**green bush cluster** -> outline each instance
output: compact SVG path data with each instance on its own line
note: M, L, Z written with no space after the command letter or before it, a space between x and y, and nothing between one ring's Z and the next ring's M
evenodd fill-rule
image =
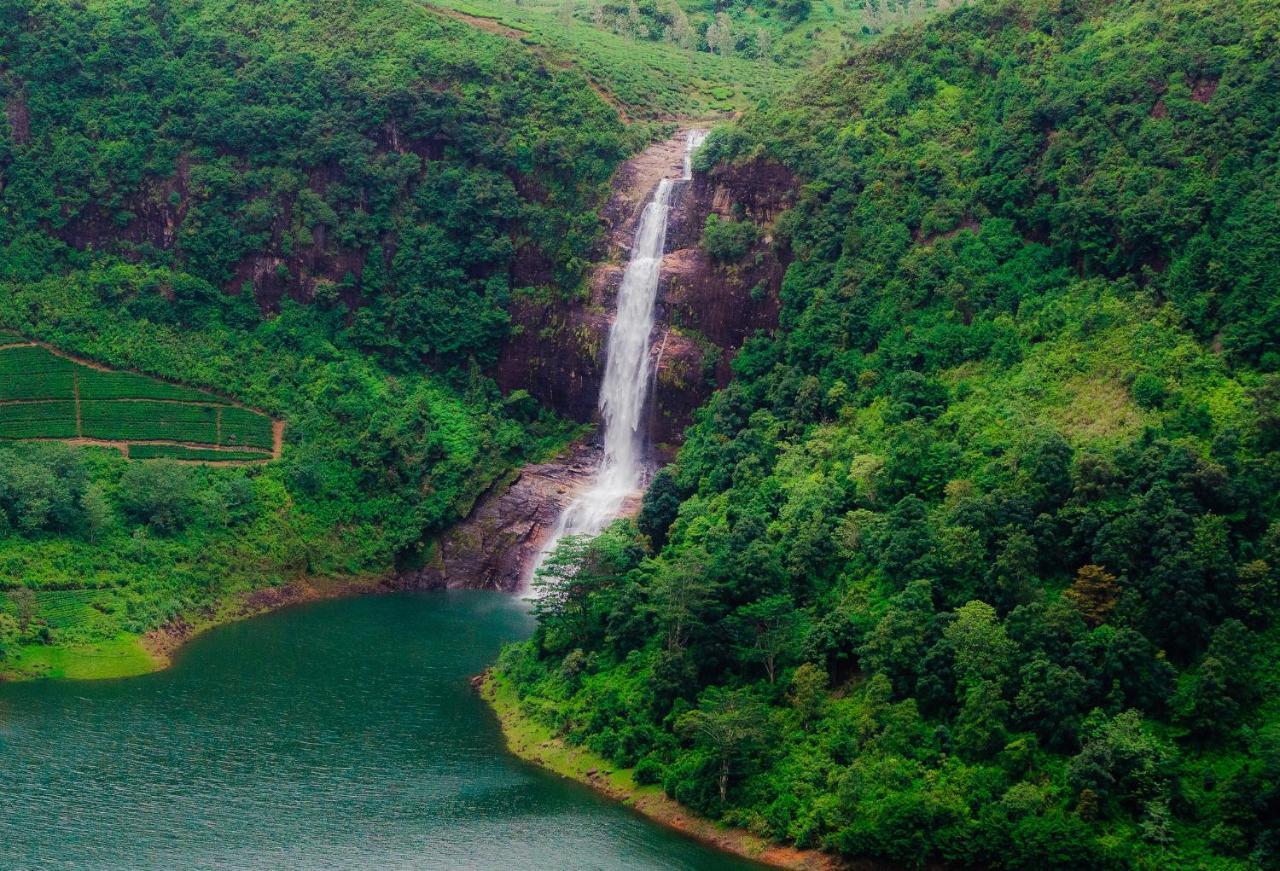
M759 231L755 224L748 221L739 221L712 213L707 216L701 238L701 246L713 259L721 262L732 263L741 260L756 242L759 236Z

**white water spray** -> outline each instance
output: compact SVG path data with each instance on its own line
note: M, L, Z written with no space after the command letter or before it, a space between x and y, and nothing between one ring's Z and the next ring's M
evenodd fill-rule
M617 297L617 312L609 333L605 373L598 402L603 422L604 452L591 487L567 505L533 567L534 573L563 537L574 535L595 535L620 514L628 498L634 496L644 483L643 438L640 427L650 382L650 337L654 323L654 312L674 180L664 177L643 212ZM681 182L692 179L692 154L705 140L706 131L688 131Z

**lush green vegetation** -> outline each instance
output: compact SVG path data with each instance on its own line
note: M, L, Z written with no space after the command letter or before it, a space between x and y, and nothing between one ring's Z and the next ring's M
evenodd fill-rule
M714 259L725 262L735 262L741 259L756 242L759 235L759 227L748 221L740 221L724 218L712 213L708 217L705 223L701 239L702 248Z
M0 401L9 402L25 400L73 399L75 389L73 373L77 367L71 361L53 354L41 347L30 345L13 345L0 350Z
M773 0L763 3L725 2L698 0L532 0L434 0L431 4L477 18L479 26L493 26L550 57L580 67L597 87L633 119L712 117L751 107L795 81L799 69L839 58L852 44L956 4L957 0Z
M76 419L76 403L72 401L39 401L35 402L20 402L0 407L0 439L37 439L41 438L64 439L75 438L78 434Z
M40 443L0 444L0 671L91 676L146 668L137 635L245 590L306 575L345 576L415 564L497 475L563 441L568 429L518 396L505 401L482 373L506 334L512 294L575 292L598 228L593 212L613 165L651 130L624 128L583 76L631 115L647 119L760 107L713 135L699 163L784 163L804 181L795 208L767 229L737 220L708 220L701 243L714 260L732 264L764 236L790 253L779 332L749 341L735 361L737 379L702 411L675 463L656 477L638 517L589 542L568 540L545 568L536 637L504 654L500 676L530 719L700 812L775 839L918 866L937 860L975 867L1280 867L1280 509L1280 305L1280 12L1262 0L990 0L880 40L777 97L802 66L938 8L926 2L629 3L446 3L501 34L491 35L402 1L0 0L0 437L183 440L244 451L145 444L120 452ZM281 461L250 466L169 461L257 458L271 446L270 420L249 406L289 421ZM90 370L22 342L25 335L127 372Z
M234 593L299 577L380 574L425 558L433 533L465 514L477 494L517 462L543 454L569 435L564 424L524 402L506 403L482 371L507 333L506 301L515 292L574 293L597 230L596 207L613 166L630 147L617 118L575 72L551 69L524 48L398 0L306 2L0 0L0 345L33 339L124 372L87 371L36 348L0 351L0 383L10 398L54 401L0 405L0 433L17 438L77 436L76 386L82 435L106 439L168 439L253 449L220 456L245 460L272 446L270 421L253 407L288 422L281 461L251 466L129 461L116 450L13 443L0 451L0 672L86 675L134 670L145 660L133 639L175 616L211 608ZM214 451L134 445L129 456L214 460ZM91 651L108 665L77 667L77 650Z
M500 671L517 685L526 713L701 812L782 840L917 866L933 861L995 868L1280 868L1280 637L1275 624L1280 566L1280 334L1275 280L1280 261L1280 12L1273 3L1133 0L1071 4L1026 0L980 4L883 40L710 139L700 163L779 161L803 178L798 204L768 231L792 253L778 335L753 339L736 359L737 379L702 411L676 461L655 479L639 516L591 542L568 542L546 568L536 637L506 652Z
M106 371L75 362L37 345L13 345L0 350L0 438L31 439L63 439L76 437L124 442L154 440L182 441L212 446L241 446L272 450L274 442L271 419L261 413L233 405L208 392L196 390L131 373Z
M305 291L329 307L360 300L354 330L365 344L410 363L429 356L454 365L472 355L488 360L504 334L512 265L519 255L560 286L573 288L598 226L591 213L613 166L624 152L618 119L573 73L554 74L519 45L443 19L407 2L308 3L286 0L248 6L224 0L168 0L159 7L126 0L97 4L6 0L0 7L0 52L6 59L0 90L8 121L0 146L4 183L0 201L0 278L35 281L54 270L96 262L107 252L180 270L163 292L133 303L137 314L159 322L190 320L212 286L234 292ZM109 299L112 279L105 276L99 293Z

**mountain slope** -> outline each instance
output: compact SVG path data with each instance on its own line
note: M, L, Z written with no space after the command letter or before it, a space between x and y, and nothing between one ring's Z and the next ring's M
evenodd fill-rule
M426 557L433 534L466 514L475 497L512 466L562 443L569 431L521 393L505 399L480 371L510 330L505 307L513 294L561 294L576 288L600 224L594 211L626 144L617 116L574 73L549 68L522 48L396 0L297 2L0 0L0 324L19 341L35 339L95 361L218 392L287 421L282 458L262 468L210 468L124 460L117 451L9 443L0 448L0 672L58 672L101 674L148 667L136 652L136 637L177 617L217 614L222 603L247 590L314 577L381 576Z
M537 637L507 652L500 669L519 686L526 711L700 811L782 840L914 865L936 860L981 867L1274 867L1280 860L1280 712L1277 708L1277 420L1280 112L1280 15L1270 3L1034 2L979 3L879 43L711 137L701 164L782 164L803 180L795 208L761 232L790 250L779 333L751 341L736 360L737 379L703 410L675 464L656 479L636 524L566 550L548 573ZM724 256L723 226L704 238Z
M4 177L1 275L24 280L107 254L170 265L232 293L251 292L265 308L277 308L281 297L361 306L364 339L407 354L452 360L491 353L506 324L502 306L513 287L574 283L597 228L591 213L622 150L618 119L574 74L553 73L520 47L430 14L414 4L381 2L236 4L223 2L103 3L85 9L69 4L5 0L0 93L8 121L0 149Z

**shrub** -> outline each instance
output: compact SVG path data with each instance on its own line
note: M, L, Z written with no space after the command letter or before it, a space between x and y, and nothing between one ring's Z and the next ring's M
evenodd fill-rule
M662 781L664 770L662 763L652 754L644 757L639 761L634 770L634 779L637 784L642 785L656 784Z
M1161 408L1168 396L1168 392L1163 380L1150 373L1141 373L1135 380L1133 386L1133 394L1136 402L1142 407L1148 409Z
M741 222L711 214L707 217L701 240L702 247L714 260L722 262L733 262L741 259L755 243L759 234L758 228L750 222Z
M152 463L131 464L121 478L119 496L121 506L131 520L148 525L163 536L184 529L192 521L196 503L194 477L190 468L168 461L157 461Z

